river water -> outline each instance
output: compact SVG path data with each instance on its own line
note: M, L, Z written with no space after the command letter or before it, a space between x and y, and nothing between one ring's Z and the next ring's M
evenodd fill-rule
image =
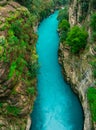
M34 105L33 111L31 115L32 119L32 123L31 130L82 130L83 128L84 119L83 118L83 113L81 105L77 97L73 92L69 85L64 81L64 78L61 71L62 70L58 62L58 55L59 41L59 37L57 31L58 23L57 19L58 11L55 12L55 13L51 15L47 18L41 22L40 26L38 28L38 32L37 32L39 36L36 47L39 58L39 64L40 66L38 76L38 86L37 84L38 95Z

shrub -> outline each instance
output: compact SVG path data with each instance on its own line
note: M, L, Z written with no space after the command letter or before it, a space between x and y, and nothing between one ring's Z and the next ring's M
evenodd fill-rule
M96 0L92 0L92 6L95 10L96 8Z
M91 63L93 71L93 75L95 79L96 77L96 60L92 61Z
M4 36L0 36L0 45L4 45L6 42L5 37Z
M0 44L0 57L3 55L4 49Z
M96 123L96 88L90 87L89 89L88 87L87 96L90 106L91 112L93 121L95 121Z
M14 33L14 35L18 38L20 38L22 31L21 24L20 20L15 21L13 24L12 22L11 29Z
M94 78L96 78L96 69L94 69L93 74Z
M13 61L11 64L8 77L11 78L12 78L12 77L15 73L17 65L15 64L17 63Z
M68 20L68 8L66 6L65 8L60 10L57 18L59 21L60 22L64 19Z
M0 108L4 107L3 106L3 103L0 102Z
M94 13L93 15L92 13L91 20L90 24L93 32L92 33L92 39L94 43L96 40L96 13Z
M21 110L20 108L13 106L9 106L11 105L7 106L6 110L7 108L7 114L10 114L14 116L18 116L20 114Z
M27 93L31 95L34 95L35 91L35 88L33 87L28 87L27 89Z
M88 10L89 6L89 2L87 1L83 1L81 6L83 13L86 13Z
M66 40L67 34L69 30L70 26L69 22L67 20L63 19L59 24L58 29L59 27L60 35L60 41L63 42Z
M91 17L91 23L90 24L94 32L95 30L96 32L96 13L94 13Z
M32 4L32 0L15 0L18 2L24 6L26 6L30 11L32 7L31 8Z
M95 43L96 39L96 32L93 32L92 35L92 39Z
M72 53L76 53L80 52L80 50L85 48L87 41L88 33L84 30L81 28L77 26L73 26L75 27L71 28L69 32L67 37L66 42L70 47Z
M60 22L59 27L59 29L60 31L65 30L63 31L68 31L70 26L69 22L65 19L64 19Z
M27 64L28 70L29 70L28 73L31 77L32 78L36 77L38 72L38 69L39 67L37 62L31 63L33 62L31 62Z
M79 22L81 23L85 18L85 16L81 15L83 16L79 16Z

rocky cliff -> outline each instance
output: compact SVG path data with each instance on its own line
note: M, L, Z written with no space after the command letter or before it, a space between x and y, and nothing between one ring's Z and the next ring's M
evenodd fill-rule
M38 56L36 55L35 44L37 39L37 35L33 32L36 32L36 27L40 21L41 20L48 16L48 15L54 11L54 9L62 4L62 1L56 0L57 1L49 0L44 1L40 0L31 0L33 1L25 0L16 0L18 2L14 2L15 0L0 0L0 130L29 130L31 122L30 119L30 114L32 111L33 105L36 95L36 76L38 68L38 64L37 62Z
M95 52L93 48L94 45L96 48L96 44L90 44L91 36L90 20L90 16L92 12L93 12L95 7L93 7L93 1L83 0L70 0L69 5L69 21L71 28L75 25L82 26L84 26L87 30L89 35L88 42L88 43L85 49L80 52L80 55L75 55L70 52L70 48L63 43L60 43L59 54L59 61L63 68L63 72L67 81L70 82L71 85L73 89L77 94L78 95L82 105L84 112L84 130L96 130L95 122L91 120L93 119L92 118L88 101L87 96L87 89L90 87L95 86L95 80L93 76L92 67L90 64L93 58L96 57Z
M33 24L32 20L31 15L28 10L24 7L15 2L9 1L11 2L5 1L0 1L0 130L25 130L29 129L30 125L30 119L29 114L31 113L36 93L36 87L35 89L36 83L36 76L37 62L37 58L35 50L35 45L37 37L33 29Z
M83 107L84 113L84 119L85 117L84 126L84 130L91 130L92 126L91 114L90 111L88 103L87 98L86 92L88 87L91 86L93 86L93 83L94 81L92 77L92 72L90 64L89 66L90 56L89 57L90 53L89 51L87 54L85 52L85 56L83 53L80 57L76 56L72 56L69 52L70 51L63 47L61 43L60 45L59 56L59 61L62 65L63 67L63 71L65 76L67 80L71 85L74 91L78 94Z

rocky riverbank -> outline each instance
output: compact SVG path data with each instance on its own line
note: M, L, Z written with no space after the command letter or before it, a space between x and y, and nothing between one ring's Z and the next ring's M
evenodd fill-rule
M67 81L71 84L72 88L77 95L78 95L82 105L84 112L84 130L91 130L92 128L92 122L91 115L88 102L87 97L87 91L88 87L93 86L94 80L92 77L92 69L90 65L89 66L90 56L88 59L88 54L89 56L90 52L85 53L85 56L83 53L80 57L76 56L73 56L70 54L68 49L63 47L62 43L60 44L59 55L59 61L63 68L63 72L65 77Z
M0 130L26 130L24 129L29 130L31 123L30 117L30 113L32 112L34 102L36 95L36 76L38 68L38 64L37 61L38 57L36 53L36 49L35 47L37 39L36 30L38 23L47 16L51 14L50 13L54 12L55 6L57 10L57 8L61 3L58 1L54 2L53 0L44 1L38 0L38 4L34 1L27 1L29 0L23 1L17 0L17 3L12 0L1 0L0 3Z
M76 25L77 25L80 27L84 26L88 32L89 36L88 39L87 43L88 42L86 47L85 50L81 50L81 52L75 55L70 52L70 47L64 43L60 43L59 52L59 61L62 66L64 75L68 83L69 82L71 84L72 88L77 95L78 95L82 105L84 112L84 130L96 130L95 122L92 119L92 114L90 110L90 106L87 97L87 90L90 86L91 87L95 86L95 80L93 76L93 71L91 63L95 56L95 52L91 50L93 49L94 50L95 46L96 48L95 44L90 44L90 43L92 39L92 31L89 25L90 21L90 14L95 10L93 10L92 1L88 2L89 1L80 1L74 0L69 2L69 8L68 6L69 12L69 21L71 28Z

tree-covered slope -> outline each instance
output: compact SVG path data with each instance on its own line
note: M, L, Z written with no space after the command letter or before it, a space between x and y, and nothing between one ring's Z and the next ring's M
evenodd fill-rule
M36 28L40 21L54 11L55 7L57 7L61 5L63 1L44 0L19 0L15 1L9 0L1 0L0 3L0 130L22 130L29 129L30 125L30 120L29 116L32 111L33 105L36 95L36 75L38 72L38 61L37 63L38 56L37 56L35 47L37 39L37 35L35 34ZM27 124L28 121L28 126Z

